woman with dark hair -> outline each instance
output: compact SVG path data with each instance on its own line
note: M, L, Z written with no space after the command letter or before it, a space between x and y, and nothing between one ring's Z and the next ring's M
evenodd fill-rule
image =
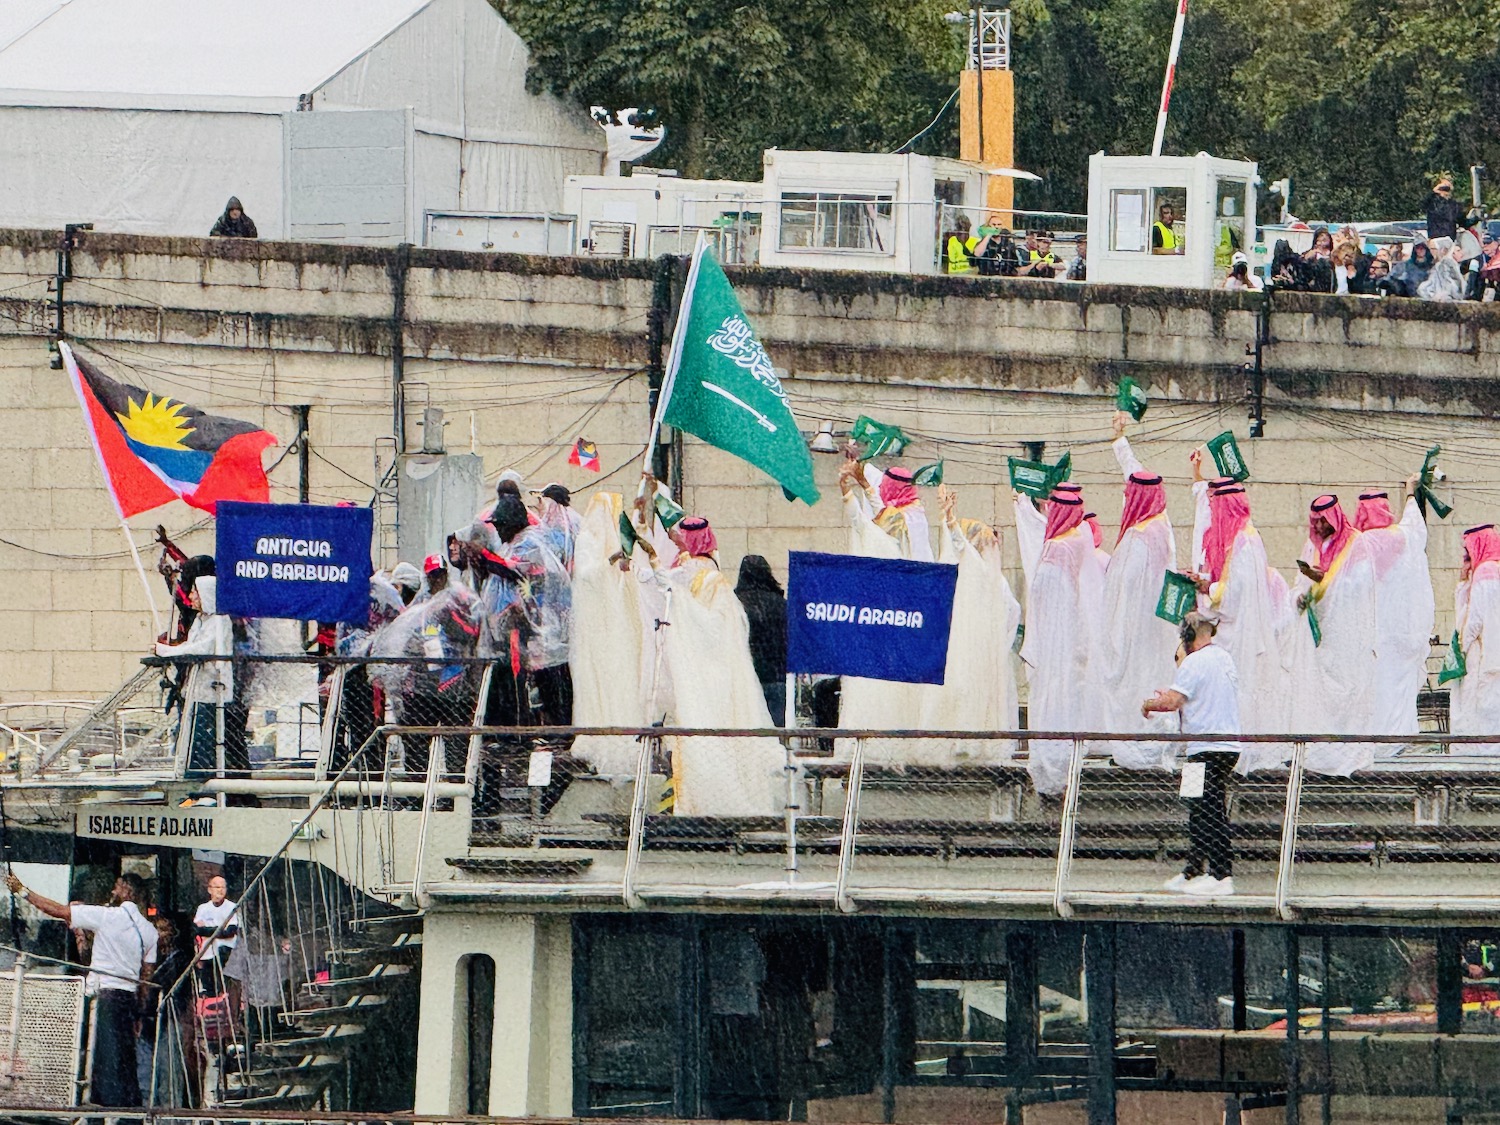
M1303 256L1307 260L1327 259L1331 257L1334 248L1332 235L1326 227L1320 226L1314 229L1312 246Z
M786 657L787 639L786 600L782 586L775 577L767 560L761 555L745 555L741 562L735 593L744 608L749 624L749 641L752 660L772 719L779 726L786 726Z

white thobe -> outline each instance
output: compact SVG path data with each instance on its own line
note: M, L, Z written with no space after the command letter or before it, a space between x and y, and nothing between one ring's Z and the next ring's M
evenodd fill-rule
M574 546L571 590L574 627L568 654L574 694L574 722L580 726L646 726L646 703L639 674L643 661L643 623L638 604L640 583L608 560L619 552L618 519L622 506L619 495L599 492L592 499L581 522ZM640 745L632 737L580 736L572 746L573 755L592 764L598 773L610 775L634 774Z
M1377 656L1372 733L1395 735L1418 734L1417 695L1426 684L1430 642L1435 616L1435 602L1427 555L1428 528L1415 500L1408 498L1399 524L1364 532L1375 565L1378 615ZM1377 754L1384 757L1401 749L1396 744L1377 747Z
M684 727L767 728L773 726L750 654L748 620L730 582L710 560L693 558L657 573L658 580L671 587L670 626L664 630L663 652L671 673L673 696L667 724ZM720 738L692 737L668 739L673 755L675 814L701 816L747 816L776 814L785 806L785 750L775 738Z
M1105 576L1102 650L1105 656L1103 681L1107 692L1107 708L1102 729L1118 733L1170 733L1176 730L1175 716L1156 713L1148 719L1140 716L1141 703L1156 692L1170 687L1175 675L1174 655L1178 641L1176 628L1155 615L1164 573L1176 566L1174 531L1166 511L1126 530L1117 545ZM1111 742L1107 744L1116 763L1129 768L1152 768L1173 762L1176 744L1147 742ZM1125 478L1143 469L1123 437L1113 447Z
M1018 705L1011 646L1022 612L1001 567L998 545L983 554L970 543L960 529L944 526L940 532L940 561L958 566L944 685L922 685L920 727L925 729L977 731L1014 730L1018 724ZM922 740L910 746L908 762L921 765L999 764L1013 757L1011 740L961 741Z
M1219 579L1199 600L1199 611L1213 618L1217 625L1216 644L1230 652L1238 674L1242 733L1283 733L1286 727L1286 674L1278 644L1277 625L1285 613L1287 594L1285 580L1269 566L1260 533L1250 523L1235 537ZM1290 749L1279 744L1245 744L1238 768L1243 772L1279 763L1287 757Z
M922 685L844 676L841 683L840 702L840 726L853 729L912 729L920 726ZM846 519L850 530L850 554L863 557L894 559L906 557L903 549L914 544L916 539L896 538L877 527L873 521L868 495L862 495L857 490L843 499ZM899 764L905 762L910 745L894 739L868 739L865 745L865 761L875 764ZM839 739L835 746L835 757L846 761L853 754L853 740Z
M1455 595L1455 619L1466 666L1466 676L1452 683L1450 729L1453 734L1500 734L1500 562L1487 562L1479 567L1468 582L1460 583ZM1500 742L1457 746L1452 749L1455 754L1467 755L1500 753Z
M1046 516L1033 502L1031 498L1017 492L1014 496L1014 507L1018 549L1028 596L1045 540Z
M1322 639L1315 647L1305 610L1290 627L1295 642L1288 646L1291 678L1291 730L1297 733L1350 735L1374 733L1377 624L1375 568L1368 543L1357 533L1316 589L1322 592L1313 604ZM1373 763L1372 743L1327 743L1308 746L1307 768L1316 772L1346 776ZM1316 587L1303 575L1293 587L1293 601L1312 594ZM1300 557L1316 566L1318 547L1309 539Z
M1047 731L1095 731L1101 729L1103 703L1098 684L1102 670L1103 575L1086 524L1045 542L1028 596L1022 658L1029 670L1028 729ZM1070 740L1033 740L1029 742L1029 771L1037 791L1054 796L1065 790L1073 747Z

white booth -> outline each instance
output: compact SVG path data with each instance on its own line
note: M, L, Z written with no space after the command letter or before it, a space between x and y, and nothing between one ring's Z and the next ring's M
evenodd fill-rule
M1203 152L1191 157L1111 157L1100 152L1090 158L1088 221L1088 280L1092 283L1209 288L1225 275L1234 251L1250 253L1256 241L1255 219L1257 172L1256 163L1217 159Z

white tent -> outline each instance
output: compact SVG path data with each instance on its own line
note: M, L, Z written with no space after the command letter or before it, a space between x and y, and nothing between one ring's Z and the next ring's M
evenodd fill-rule
M373 242L419 241L424 210L539 212L557 209L565 176L600 172L605 138L584 109L525 91L526 47L485 0L3 0L0 4L0 226L56 228L67 222L93 222L100 231L206 235L231 194L240 197L263 237Z

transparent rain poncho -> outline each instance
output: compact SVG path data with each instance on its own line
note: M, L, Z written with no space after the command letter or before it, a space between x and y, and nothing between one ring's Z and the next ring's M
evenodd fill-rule
M450 585L420 602L415 602L373 637L369 654L374 657L405 657L409 663L371 664L370 675L393 698L412 692L445 692L478 682L476 665L461 662L475 655L480 632L478 601L471 591L459 585Z
M371 577L369 588L369 616L364 624L344 622L339 624L336 631L335 654L339 656L354 657L366 656L370 653L374 636L398 618L405 608L398 590L389 580L378 574Z
M480 585L480 655L508 660L519 659L525 668L537 670L567 663L572 624L571 579L560 553L556 530L535 525L516 535L511 541L488 548L481 564L488 573Z

